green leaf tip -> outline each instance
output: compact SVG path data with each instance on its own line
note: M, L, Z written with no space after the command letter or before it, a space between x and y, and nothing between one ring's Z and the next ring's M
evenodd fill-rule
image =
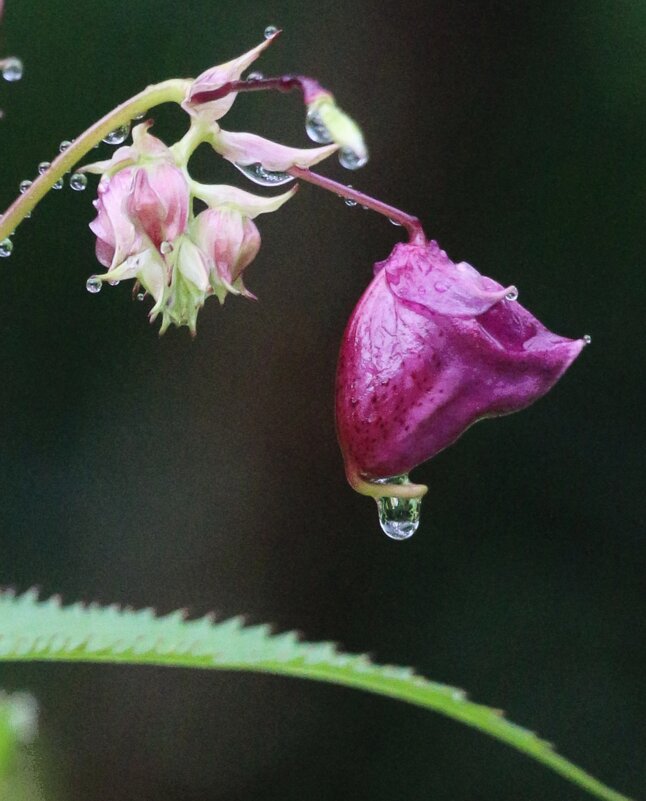
M268 625L246 625L241 616L217 622L212 615L188 621L183 610L159 617L150 609L134 610L113 605L104 607L79 603L63 606L59 596L40 602L36 591L31 590L17 597L11 590L0 593L0 661L47 661L140 664L194 668L255 671L327 682L363 690L433 710L478 729L530 756L604 801L630 801L627 797L609 788L555 752L552 746L532 732L506 720L500 711L469 701L462 690L430 681L418 675L410 668L375 664L365 655L346 654L330 642L306 643L294 632L274 633Z

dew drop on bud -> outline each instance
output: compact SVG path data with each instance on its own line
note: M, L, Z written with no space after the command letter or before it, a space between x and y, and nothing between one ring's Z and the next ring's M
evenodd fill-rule
M59 152L62 153L66 151L72 144L72 141L68 140L62 140L59 146Z
M130 123L126 123L107 134L102 141L110 145L120 145L126 140L130 132Z
M250 81L254 81L261 80L264 78L264 74L259 71L255 71L250 73L246 76L246 80Z
M51 167L51 163L47 161L44 161L38 164L38 172L39 174L43 174Z
M358 154L350 148L342 148L339 153L339 161L342 167L351 170L356 170L364 166L368 160L367 156L362 156Z
M322 120L319 113L316 109L312 109L307 113L305 126L308 137L313 141L320 144L328 144L334 141L327 127Z
M94 275L87 279L86 286L86 290L92 294L96 294L100 292L102 288L102 281L98 276Z
M235 166L248 178L256 184L268 186L278 186L294 180L294 177L285 172L267 170L259 163L248 165L242 165L235 162Z
M173 251L173 244L169 241L163 241L160 245L160 252L164 255L166 255Z
M270 25L265 28L264 33L264 37L265 39L269 39L271 38L278 33L278 29L275 25Z
M418 498L404 498L385 496L377 499L379 522L384 533L393 540L402 540L410 538L419 528L422 499ZM377 480L373 483L379 484L410 484L407 474L395 477Z
M19 190L21 194L23 194L29 189L33 182L30 180L22 180L19 186Z
M75 173L70 176L69 183L72 190L77 191L82 191L86 189L88 182L87 176L82 173Z
M11 57L4 60L2 64L2 77L9 82L14 82L19 80L22 78L24 69L22 61L15 57Z
M591 344L592 340L592 337L588 334L587 334L582 337L582 338L585 344L587 345Z
M511 286L505 296L508 301L517 301L519 294L518 290L515 286Z
M0 257L5 258L10 256L13 250L13 243L10 238L6 238L0 242Z

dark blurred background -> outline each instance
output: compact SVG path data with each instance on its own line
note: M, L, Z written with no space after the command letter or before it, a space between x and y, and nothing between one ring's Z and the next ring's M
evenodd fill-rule
M412 665L431 678L458 685L555 742L560 751L624 793L640 795L644 781L644 628L643 371L646 6L638 0L572 0L566 3L385 0L380 3L124 0L60 3L49 0L10 1L0 35L2 52L21 55L26 71L21 84L1 84L1 203L10 203L20 182L99 116L152 81L198 73L255 45L269 23L286 31L257 67L267 74L297 71L318 76L364 128L373 158L361 173L347 174L333 159L320 170L419 215L450 255L520 289L520 300L558 333L594 341L550 395L523 413L474 427L459 443L414 473L431 487L419 532L407 543L390 542L379 530L374 504L347 487L333 429L333 383L336 355L345 322L371 275L371 264L387 255L402 233L379 218L308 186L278 214L261 217L264 247L245 278L260 303L229 298L223 308L211 300L199 318L197 340L173 328L161 340L125 284L90 296L84 282L96 269L89 223L95 180L86 193L52 192L16 234L14 254L0 265L0 482L0 584L82 599L231 615L241 613L395 663ZM41 704L41 773L46 801L282 801L355 799L425 801L583 800L586 794L504 745L437 715L347 690L272 677L162 669L32 664L1 667L0 687L33 691ZM240 96L224 125L253 131L306 147L302 106L295 96ZM203 147L192 162L196 177L245 186L243 177ZM171 142L185 130L181 112L162 109L154 131Z

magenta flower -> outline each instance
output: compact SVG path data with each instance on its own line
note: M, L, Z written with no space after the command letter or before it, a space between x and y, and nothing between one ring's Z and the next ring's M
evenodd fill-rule
M397 245L387 260L375 265L375 276L352 314L342 342L337 377L336 406L338 435L350 484L360 492L380 499L380 517L390 517L390 535L401 539L413 533L419 513L419 500L428 488L408 483L408 472L455 441L470 426L480 419L507 414L525 408L547 392L579 354L587 339L572 340L553 334L516 301L515 287L504 288L466 263L454 264L435 242Z

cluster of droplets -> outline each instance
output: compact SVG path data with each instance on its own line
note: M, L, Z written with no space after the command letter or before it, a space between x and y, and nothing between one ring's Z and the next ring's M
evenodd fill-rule
M385 496L377 499L378 515L380 525L384 533L393 540L404 540L410 538L417 530L420 524L421 504L421 498L404 498L392 496ZM407 474L398 476L375 480L374 484L389 484L402 485L411 484Z
M1 68L2 76L6 81L11 82L19 81L23 76L24 69L22 61L16 57L9 57L1 61Z
M329 144L334 141L333 137L322 119L317 109L313 108L308 111L305 124L306 132L309 138L316 143L321 144ZM341 148L338 156L341 166L350 170L356 170L364 166L368 160L367 156L358 154L350 148Z

